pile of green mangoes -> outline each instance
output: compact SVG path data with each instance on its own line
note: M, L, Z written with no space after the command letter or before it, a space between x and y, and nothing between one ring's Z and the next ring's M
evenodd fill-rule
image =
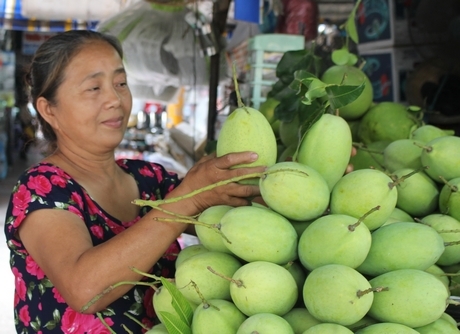
M403 105L391 102L371 103L365 111L346 119L339 114L325 113L315 122L297 145L295 160L284 159L272 123L260 111L241 105L225 121L218 139L216 153L220 156L230 152L257 151L260 159L252 164L267 165L267 171L247 181L259 184L264 205L256 203L244 207L216 206L208 208L197 218L196 233L201 243L186 247L179 253L173 285L187 305L179 307L177 297L162 285L154 294L153 305L162 323L151 329L148 333L239 334L303 334L444 333L459 333L455 319L446 312L447 306L455 304L454 291L460 291L460 249L460 138L430 125L424 125ZM295 125L288 132L280 126L278 136L298 138ZM355 170L346 174L353 146L360 142L357 154L351 158ZM358 130L354 133L351 118L359 119Z

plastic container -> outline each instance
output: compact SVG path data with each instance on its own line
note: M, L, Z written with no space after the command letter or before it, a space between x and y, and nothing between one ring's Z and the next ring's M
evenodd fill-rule
M249 74L249 99L253 108L258 109L261 103L266 100L266 96L272 85L277 81L276 74L276 67L281 58L286 51L299 50L304 49L305 45L305 40L303 35L275 34L263 34L254 36L250 39L248 44Z

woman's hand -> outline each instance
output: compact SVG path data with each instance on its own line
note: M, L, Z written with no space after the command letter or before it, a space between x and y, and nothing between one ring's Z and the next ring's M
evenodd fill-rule
M183 195L210 185L236 177L254 173L265 172L266 166L256 167L240 167L231 169L233 166L252 163L258 159L257 154L252 152L242 152L240 153L232 153L219 157L215 157L215 154L204 157L194 166L189 171L177 189ZM211 206L218 205L226 205L237 206L248 205L250 198L260 195L260 191L258 185L249 185L232 182L203 192L192 197L191 200L196 208L198 213Z

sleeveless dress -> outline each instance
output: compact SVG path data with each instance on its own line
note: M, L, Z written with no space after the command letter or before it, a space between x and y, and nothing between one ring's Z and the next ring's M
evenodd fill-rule
M99 314L83 314L71 309L16 236L19 226L26 216L35 210L48 209L67 210L77 215L84 221L89 232L94 246L103 243L134 224L152 208L142 206L139 215L134 221L126 222L119 221L103 210L74 179L60 168L48 163L39 163L30 168L21 175L12 193L6 215L5 230L7 244L10 250L10 265L15 278L14 315L17 333L44 334L48 333L99 334L111 333L107 326L117 334L129 333L125 328L134 333L142 333L146 331L130 317L150 328L158 322L152 306L153 288L146 286L136 285L123 296L114 302ZM176 174L168 172L161 165L144 161L126 159L117 161L118 166L134 177L137 183L141 199L148 200L161 199L180 183ZM174 242L150 272L156 276L175 277L175 261L180 248L179 243ZM124 314L128 313L131 317Z

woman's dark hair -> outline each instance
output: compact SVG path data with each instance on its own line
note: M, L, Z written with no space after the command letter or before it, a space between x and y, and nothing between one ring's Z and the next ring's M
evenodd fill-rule
M30 98L35 109L37 110L36 104L38 97L43 97L49 101L49 103L54 104L56 96L57 90L62 83L65 69L76 54L87 44L94 41L103 41L111 45L122 58L123 54L122 48L120 42L113 36L89 30L70 30L53 36L44 42L38 49L32 59L26 78L26 82L29 87ZM37 111L37 116L45 141L48 146L48 150L53 151L56 147L56 133Z

